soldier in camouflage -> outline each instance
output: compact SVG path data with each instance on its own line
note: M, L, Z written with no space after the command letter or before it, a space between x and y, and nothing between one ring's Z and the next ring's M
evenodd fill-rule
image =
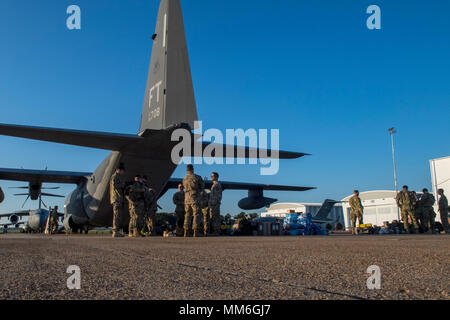
M176 216L176 233L177 237L180 237L184 235L183 229L184 229L185 204L185 197L184 188L182 184L178 184L178 192L175 193L173 197L173 202L176 206L175 210Z
M414 227L416 233L419 228L415 215L414 208L416 204L416 200L412 193L408 190L408 186L403 186L403 189L397 194L396 199L397 204L401 211L402 220L405 228L406 232L410 233L408 221L408 218L410 218L413 224L413 229Z
M185 237L189 236L192 230L194 238L198 236L198 231L199 221L201 213L200 204L200 197L201 191L205 188L203 179L199 176L194 174L194 167L191 165L187 165L187 174L183 180L183 184L185 191L185 209L184 234Z
M209 200L209 194L205 191L207 190L203 190L201 193L201 197L200 206L202 211L203 217L203 233L205 237L207 237L210 230L210 219L209 204L208 206Z
M349 204L351 209L350 220L351 218L352 232L353 235L358 234L358 229L356 224L357 218L358 220L358 225L364 224L363 223L363 207L361 201L359 197L359 191L355 189L354 194L351 198L350 197Z
M121 220L122 214L123 209L125 204L124 198L125 194L125 184L123 176L125 172L125 167L121 163L112 176L110 180L110 202L112 206L113 210L113 237L123 237L123 234L119 230L119 224Z
M211 189L209 200L209 210L211 229L211 233L216 236L220 234L221 220L220 213L220 209L222 197L222 187L219 181L219 174L215 172L211 173L211 178L213 182Z
M446 233L450 232L450 227L448 222L448 218L449 208L448 201L445 195L444 194L444 190L439 188L438 192L439 196L439 200L438 204L441 221L442 225L444 229L444 233Z
M130 222L129 225L129 237L141 237L140 231L143 227L142 223L145 212L145 188L142 183L142 179L140 175L136 175L134 181L134 183L127 188L126 197L129 203Z
M55 234L57 231L59 226L58 215L58 206L55 206L53 210L51 210L50 215L50 219L51 227L50 232L51 234Z
M157 208L157 200L156 191L150 187L148 180L146 176L143 177L143 182L145 189L144 201L145 205L145 213L144 217L148 232L147 236L151 236L155 235L155 224Z
M423 209L423 202L421 201L421 197L419 197L415 191L411 191L414 201L415 205L414 206L414 214L417 222L419 226L419 230L421 230L421 232L425 230L426 220Z
M436 214L432 206L436 203L434 195L429 193L428 189L424 188L423 190L423 194L420 200L420 202L422 210L422 214L421 214L423 221L422 220L423 225L422 225L424 232L430 232L434 234L435 232L435 220Z

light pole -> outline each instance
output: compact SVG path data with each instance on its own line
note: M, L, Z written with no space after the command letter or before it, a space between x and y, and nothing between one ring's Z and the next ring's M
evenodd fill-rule
M389 128L388 131L391 137L392 149L393 160L394 174L395 189L396 195L398 192L397 176L396 167L395 153L394 140L394 134L396 134L398 132L394 129L396 128ZM398 220L399 221L400 221L400 217L399 208L397 208Z

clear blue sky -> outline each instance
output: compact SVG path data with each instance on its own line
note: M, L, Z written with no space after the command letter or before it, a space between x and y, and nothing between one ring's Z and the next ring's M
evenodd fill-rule
M279 128L281 149L311 153L311 157L281 162L279 175L262 178L256 166L198 167L197 172L203 176L214 170L220 172L224 180L308 186L316 186L318 190L302 193L265 193L282 201L322 202L325 198L342 199L354 190L393 189L391 148L387 128L394 126L399 131L396 137L399 182L415 189L431 186L428 159L450 155L450 19L450 2L438 0L420 1L371 1L227 0L181 0L182 4L199 116L208 128ZM137 133L144 96L149 60L159 1L155 0L76 0L66 1L2 0L0 4L0 122L6 123L128 133ZM108 152L0 136L0 167L85 171L93 171ZM66 8L72 4L80 5L82 12L82 31L69 31L66 27ZM382 12L382 30L369 31L366 27L366 8L373 3L379 5ZM0 207L0 212L18 209L24 199L12 198L9 186L25 185L21 183L0 182L9 197ZM246 192L225 192L222 212L238 213L237 200L246 196ZM170 193L160 202L166 211L173 210ZM73 187L66 185L60 192L66 195ZM185 168L179 168L174 175L181 178ZM62 201L47 199L47 203L63 205ZM27 208L37 208L37 203L28 202Z

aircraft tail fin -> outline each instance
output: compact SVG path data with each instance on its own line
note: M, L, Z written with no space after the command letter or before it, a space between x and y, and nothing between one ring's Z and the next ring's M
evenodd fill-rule
M326 219L334 206L334 205L338 203L338 201L330 200L331 199L326 199L317 213L314 217L316 219Z
M143 109L139 133L141 135L148 129L158 130L165 129L176 124L188 124L194 129L194 122L198 119L187 47L180 1L176 0L162 0L159 9L155 33L153 37L153 46Z

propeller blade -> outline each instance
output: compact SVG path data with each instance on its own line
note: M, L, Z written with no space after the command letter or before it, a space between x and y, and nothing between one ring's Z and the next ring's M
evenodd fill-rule
M56 190L61 188L59 187L42 187L41 190L45 190L43 189L48 190Z
M48 207L42 199L42 197L40 200L44 207L48 209Z
M9 187L9 189L26 189L30 188L27 186L23 186L25 187Z
M29 193L28 196L24 202L22 206L22 209L30 197Z
M46 193L41 193L42 196L54 197L65 198L65 196L52 194Z
M29 196L29 193L23 193L21 194L14 194L14 196L22 196L26 195Z

